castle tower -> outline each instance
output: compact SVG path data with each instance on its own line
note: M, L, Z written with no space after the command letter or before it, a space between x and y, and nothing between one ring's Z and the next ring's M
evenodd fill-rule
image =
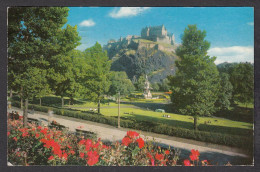
M150 91L152 88L150 86L150 81L149 83L148 78L146 74L146 79L144 85L144 93L143 94L145 99L152 99L152 95Z

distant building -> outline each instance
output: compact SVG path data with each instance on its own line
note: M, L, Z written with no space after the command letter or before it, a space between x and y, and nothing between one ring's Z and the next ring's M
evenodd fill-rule
M169 44L173 45L175 40L174 35L171 33L167 33L167 31L164 25L160 25L162 26L147 27L143 28L141 32L141 38L144 39L150 40L156 42L160 42Z

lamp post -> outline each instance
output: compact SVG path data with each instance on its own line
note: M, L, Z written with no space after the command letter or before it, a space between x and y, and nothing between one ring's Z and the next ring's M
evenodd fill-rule
M118 128L120 128L120 90L118 93Z

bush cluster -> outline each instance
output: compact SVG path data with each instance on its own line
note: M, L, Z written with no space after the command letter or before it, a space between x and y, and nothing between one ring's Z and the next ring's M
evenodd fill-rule
M120 126L124 128L129 128L161 134L196 140L206 142L224 145L228 146L237 147L252 151L253 149L253 136L249 136L247 137L235 135L218 133L212 132L198 131L181 128L176 127L158 123L145 121L138 121L126 119L120 119ZM57 108L35 105L29 105L29 109L34 108L34 110L44 112L48 112L49 109L55 112L55 114L65 116L96 122L110 125L117 126L117 118L90 112L83 112L76 110L69 110ZM15 101L11 103L13 106L20 107L20 103Z

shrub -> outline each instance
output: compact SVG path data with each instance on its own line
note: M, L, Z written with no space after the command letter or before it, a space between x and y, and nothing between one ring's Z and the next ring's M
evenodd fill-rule
M153 122L143 121L137 121L126 119L120 119L120 126L124 128L129 128L161 134L166 134L166 135L178 137L190 139L206 142L225 145L228 146L237 147L245 149L248 151L253 151L253 135L249 135L248 137L226 134L210 132L201 131L197 131L181 128L170 126ZM54 111L58 115L62 115L86 120L115 126L117 126L117 118L113 117L103 116L105 115L99 115L95 113L74 111L55 108L46 107L46 106L33 105L34 109L38 111L47 112L49 108ZM20 103L14 100L12 103L13 106L20 107ZM29 108L33 107L29 104Z

